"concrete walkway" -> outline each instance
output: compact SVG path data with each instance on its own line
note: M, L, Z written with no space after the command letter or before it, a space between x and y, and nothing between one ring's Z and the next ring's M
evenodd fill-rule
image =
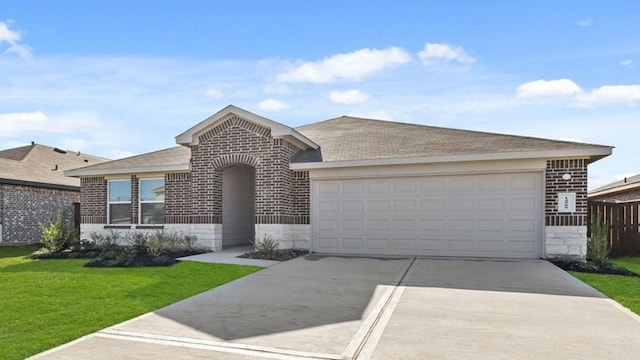
M227 264L246 265L255 266L268 267L281 263L278 261L274 261L257 259L239 258L240 255L253 251L253 247L249 245L245 246L239 246L219 251L200 254L179 258L176 260L185 261L193 261L209 263L220 263Z
M407 258L368 258L307 256L276 265L233 282L129 321L119 324L34 357L38 359L188 359L201 358L230 359L451 359L582 359L586 358L637 359L640 342L640 318L546 261L495 261Z

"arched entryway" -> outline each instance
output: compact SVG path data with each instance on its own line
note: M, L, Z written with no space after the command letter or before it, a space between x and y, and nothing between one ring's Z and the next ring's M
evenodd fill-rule
M234 165L222 170L222 247L225 248L250 244L255 236L255 168L247 165Z

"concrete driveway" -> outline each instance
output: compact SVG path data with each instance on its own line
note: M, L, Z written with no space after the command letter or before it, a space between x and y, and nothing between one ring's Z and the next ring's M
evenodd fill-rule
M212 290L35 356L39 359L206 359L467 359L471 358L494 359L637 359L640 346L640 318L545 261L516 261L409 258L376 258L308 256L274 266Z

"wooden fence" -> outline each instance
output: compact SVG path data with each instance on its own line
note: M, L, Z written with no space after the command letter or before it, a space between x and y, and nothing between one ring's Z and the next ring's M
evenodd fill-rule
M640 256L640 201L629 202L625 203L611 203L592 201L588 201L588 220L597 217L603 220L606 224L610 226L609 239L610 256L614 257L629 256Z

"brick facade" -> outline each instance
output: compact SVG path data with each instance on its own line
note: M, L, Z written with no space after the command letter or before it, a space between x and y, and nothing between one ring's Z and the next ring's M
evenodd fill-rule
M7 243L31 243L40 242L42 233L39 224L45 224L56 219L62 210L67 209L71 218L73 214L73 203L81 201L79 191L66 190L7 184L0 184L0 242Z
M270 129L250 122L235 115L199 136L200 144L192 146L191 172L165 173L165 224L222 224L222 171L231 166L238 165L248 165L255 168L255 224L309 224L310 204L309 180L308 171L293 171L289 169L290 158L301 149L282 139L272 139ZM82 224L107 224L107 180L102 177L82 178ZM139 175L133 173L131 177L132 185L132 224L138 224L138 185Z
M82 224L107 224L107 180L103 177L88 177L86 178L81 178L81 192L80 196L81 206L81 220Z
M570 159L566 160L547 160L545 184L545 224L548 226L587 226L587 171L588 159ZM576 212L568 214L564 213L558 213L557 193L570 192L576 193ZM571 175L571 180L565 180L561 177L565 174Z
M255 170L255 224L308 224L309 205L299 204L296 184L305 182L305 176L297 178L295 172L289 169L290 158L301 150L284 140L272 138L270 129L247 121L237 116L233 116L200 136L200 144L192 147L191 169L192 223L222 223L222 171L229 166L240 164L253 166ZM167 201L171 202L174 197L167 192Z

